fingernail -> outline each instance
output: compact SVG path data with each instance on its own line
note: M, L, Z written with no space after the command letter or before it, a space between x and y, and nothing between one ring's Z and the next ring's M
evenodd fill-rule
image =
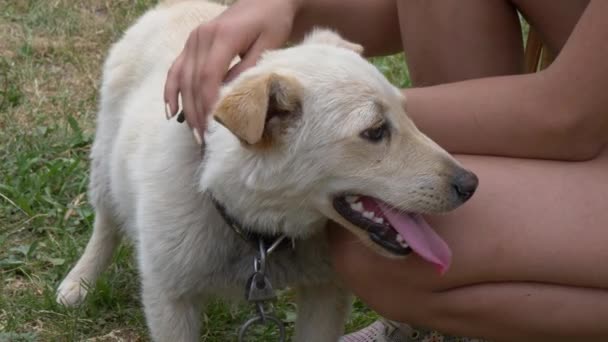
M193 134L196 141L199 145L202 145L202 140L200 135L197 129L193 129Z
M168 102L166 102L165 105L165 109L166 119L169 120L170 120L172 116L171 115L171 110L170 106Z
M185 115L183 111L183 110L178 114L177 118L177 122L179 123L183 123L185 120Z

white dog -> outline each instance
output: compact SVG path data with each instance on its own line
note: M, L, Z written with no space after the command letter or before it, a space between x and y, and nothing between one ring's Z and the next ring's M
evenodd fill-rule
M295 242L267 256L266 271L273 288L294 287L299 292L296 341L338 341L349 306L349 296L336 283L328 257L324 228L330 218L354 232L365 245L385 255L400 258L412 252L444 269L450 263L450 250L422 219L420 213L440 213L456 208L470 197L478 185L475 175L465 170L447 153L417 130L405 113L403 95L360 55L362 48L327 30L316 30L296 47L266 52L258 63L223 88L205 139L204 149L196 143L187 124L164 120L163 88L167 71L192 29L220 13L225 7L202 1L172 1L165 1L144 15L112 49L105 65L96 136L92 151L90 199L96 210L95 229L83 255L58 288L58 300L66 305L78 305L87 293L81 282L93 283L107 265L122 232L135 244L142 283L142 297L148 326L155 341L195 341L199 338L200 310L206 298L217 295L241 300L259 250L230 226L251 237L270 240L283 235Z

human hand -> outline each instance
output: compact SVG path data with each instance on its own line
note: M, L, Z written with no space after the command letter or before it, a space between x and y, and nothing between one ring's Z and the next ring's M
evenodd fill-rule
M404 259L394 259L385 257L364 246L357 236L346 229L331 221L328 227L329 248L334 270L344 286L359 298L369 307L385 318L412 323L413 313L420 314L422 309L428 306L429 294L446 281L445 276L440 276L438 271L430 264L417 256L413 255Z
M185 119L190 125L198 142L202 143L201 137L206 128L207 116L215 102L222 82L230 80L244 70L254 65L263 51L282 47L287 41L291 33L294 19L298 8L299 0L240 0L212 21L202 24L192 31L186 42L184 49L174 62L168 73L164 93L167 118L173 117L178 111L178 97L180 93ZM230 64L238 56L242 59L230 69Z

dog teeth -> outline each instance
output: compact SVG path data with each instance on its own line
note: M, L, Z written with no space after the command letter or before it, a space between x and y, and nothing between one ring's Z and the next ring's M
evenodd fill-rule
M408 248L409 246L406 242L404 238L401 235L397 234L396 239L397 242L401 247Z
M363 213L364 211L363 204L360 202L355 202L357 203L352 203L350 204L350 208L355 211Z
M378 216L372 211L366 211L363 205L359 200L359 196L346 196L345 199L350 204L350 208L355 211L361 214L365 218L379 224L384 224L385 222L384 218Z
M350 195L352 196L346 196L345 199L347 203L357 203L355 202L359 201L359 196L354 196Z

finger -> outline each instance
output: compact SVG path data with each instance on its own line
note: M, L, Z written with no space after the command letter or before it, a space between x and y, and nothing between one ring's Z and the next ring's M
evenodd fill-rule
M206 66L208 63L208 55L212 53L211 49L213 40L215 39L215 28L212 26L205 26L198 29L197 44L198 53L196 61L196 67L192 76L194 103L196 107L196 111L197 121L204 124L205 120L203 120L204 112L204 107L201 94L204 87L205 87L206 81L209 77Z
M178 109L179 105L178 99L179 93L179 87L181 74L183 67L184 54L183 50L173 63L168 72L164 90L165 112L167 119L169 119L174 116Z
M233 46L225 43L226 39L221 39L221 33L217 37L213 42L206 60L200 75L201 75L200 81L202 85L199 99L203 113L201 119L206 126L207 121L207 117L216 101L221 83L224 78L233 59L237 56L238 52Z
M194 100L192 78L197 62L197 47L196 30L191 33L186 45L184 63L180 80L180 91L182 99L182 104L186 119L190 126L194 128L198 127L196 119L197 119L196 110Z
M266 50L267 42L262 39L261 40L259 36L255 41L253 45L248 49L239 62L230 68L224 79L224 82L229 82L241 73L247 69L251 67L255 66L260 57L262 53Z

